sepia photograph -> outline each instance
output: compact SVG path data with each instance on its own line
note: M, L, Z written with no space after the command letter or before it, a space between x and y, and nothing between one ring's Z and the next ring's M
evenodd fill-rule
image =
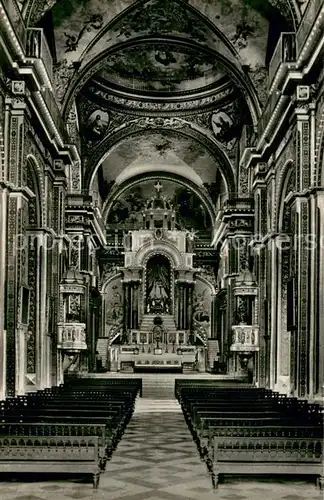
M324 0L0 0L0 500L323 500L324 491Z

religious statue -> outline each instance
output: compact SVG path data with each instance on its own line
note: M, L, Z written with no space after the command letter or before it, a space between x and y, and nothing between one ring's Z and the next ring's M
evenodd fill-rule
M147 313L168 314L170 309L170 266L168 261L162 256L154 256L149 260L147 268L146 309Z
M191 227L191 231L187 231L187 235L186 239L187 245L186 251L189 253L193 253L194 251L194 242L196 235L197 231L194 231L193 227L192 229Z

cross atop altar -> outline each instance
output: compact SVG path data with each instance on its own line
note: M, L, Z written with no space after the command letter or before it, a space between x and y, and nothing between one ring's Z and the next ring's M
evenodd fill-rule
M157 181L154 185L155 190L156 189L158 197L159 196L161 191L163 187L162 183L159 182L161 181Z

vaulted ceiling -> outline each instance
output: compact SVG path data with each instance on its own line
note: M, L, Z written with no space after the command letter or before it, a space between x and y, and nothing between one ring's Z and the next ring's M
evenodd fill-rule
M293 30L299 24L301 0L48 0L21 0L26 18L31 22L39 21L46 31L51 26L55 60L55 91L65 117L69 118L71 109L78 118L85 177L100 185L99 170L102 182L122 184L126 179L148 172L160 171L176 174L198 186L209 185L223 180L229 190L230 183L225 171L230 172L233 180L240 152L239 147L243 127L250 124L255 126L267 97L267 66L280 32Z

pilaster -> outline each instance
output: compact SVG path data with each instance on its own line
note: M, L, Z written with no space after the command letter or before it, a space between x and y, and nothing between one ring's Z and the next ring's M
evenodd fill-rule
M324 239L324 193L322 192L317 196L318 218L318 230L317 234L319 239L318 249L320 253L318 257L317 266L316 266L318 274L318 285L316 289L318 300L317 308L318 311L316 316L317 318L316 332L317 334L314 340L313 361L317 370L314 374L315 386L313 389L315 393L319 398L323 398L324 392L324 310L322 300L324 296L324 266L323 249L322 247Z

